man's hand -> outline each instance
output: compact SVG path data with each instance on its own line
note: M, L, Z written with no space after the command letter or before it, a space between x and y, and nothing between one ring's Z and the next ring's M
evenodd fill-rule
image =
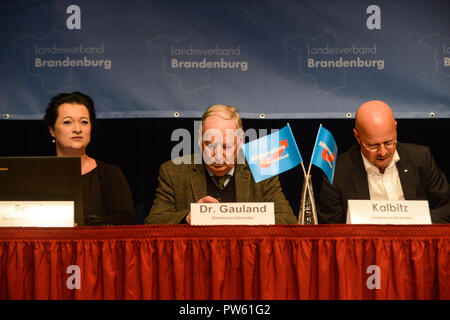
M215 198L211 196L206 196L202 198L196 203L219 203L219 201Z
M206 196L200 199L199 199L197 203L219 203L219 201L215 198L210 196ZM191 224L191 214L190 211L186 217L186 222L189 224Z

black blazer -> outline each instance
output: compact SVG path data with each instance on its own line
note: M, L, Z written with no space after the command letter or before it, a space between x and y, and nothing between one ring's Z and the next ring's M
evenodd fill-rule
M134 224L134 215L135 217L133 198L129 185L123 173L119 167L115 165L96 160L97 166L93 171L82 176L83 186L87 186L86 191L83 187L83 203L84 211L83 216L84 225L127 225ZM95 184L95 180L87 176L94 174L94 170L98 177L100 188L96 189L91 189L92 183ZM90 198L88 192L92 190L100 191L100 195L96 195ZM90 208L98 208L103 207L104 212L91 212ZM101 199L101 206L96 201L97 199Z
M405 200L429 200L432 223L450 223L450 189L446 177L436 164L428 147L412 144L398 143L397 148L400 159L396 164L404 194ZM361 154L359 144L355 144L346 152L338 156L333 183L332 186L324 174L318 205L318 215L319 223L346 223L347 205L349 199L370 199L367 175Z

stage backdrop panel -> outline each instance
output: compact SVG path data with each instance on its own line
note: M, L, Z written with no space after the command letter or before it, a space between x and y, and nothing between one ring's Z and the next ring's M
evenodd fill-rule
M206 107L218 103L237 105L245 118L344 118L353 116L357 106L368 99L381 99L391 104L398 118L450 117L450 2L446 0L409 0L399 1L379 0L374 3L360 0L334 1L301 0L159 1L62 0L48 1L27 1L7 0L0 3L0 115L6 119L40 119L50 98L60 92L82 91L94 97L100 118L166 117L199 117Z

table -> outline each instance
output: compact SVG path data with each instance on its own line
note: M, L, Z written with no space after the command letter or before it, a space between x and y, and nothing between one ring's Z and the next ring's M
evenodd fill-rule
M0 228L0 299L221 299L262 299L266 300L289 299L450 299L450 280L449 251L450 225L314 225L236 226L139 225L135 226L58 228Z

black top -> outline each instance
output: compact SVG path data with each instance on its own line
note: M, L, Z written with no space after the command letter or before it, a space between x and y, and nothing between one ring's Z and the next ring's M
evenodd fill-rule
M86 174L82 175L82 188L84 225L122 225L134 223L134 208L132 196L128 183L120 168L114 165L106 163L96 160L97 164L96 168Z

